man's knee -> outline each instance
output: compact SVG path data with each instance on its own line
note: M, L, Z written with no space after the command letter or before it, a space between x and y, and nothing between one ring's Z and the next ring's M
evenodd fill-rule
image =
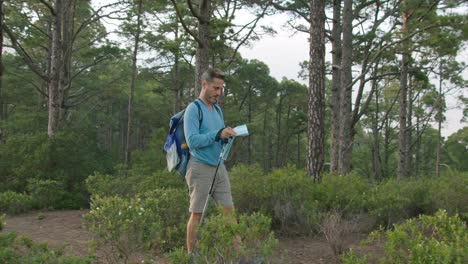
M196 213L192 212L190 217L190 221L200 222L200 221L202 214L203 213Z

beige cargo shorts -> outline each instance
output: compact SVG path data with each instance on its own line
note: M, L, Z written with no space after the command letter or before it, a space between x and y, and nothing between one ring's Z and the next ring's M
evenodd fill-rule
M190 159L187 166L186 181L189 189L190 203L189 212L194 213L202 213L204 205L208 196L210 187L213 180L213 177L216 170L216 166L212 166L197 162ZM213 189L213 197L217 204L217 205L221 205L225 208L232 208L233 204L230 183L225 165L221 164L219 167Z

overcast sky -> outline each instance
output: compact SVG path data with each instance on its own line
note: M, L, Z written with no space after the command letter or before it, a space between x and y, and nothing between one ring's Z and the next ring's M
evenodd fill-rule
M262 61L269 66L271 75L279 81L284 77L302 82L298 77L298 73L300 70L299 63L309 58L308 50L309 46L308 41L308 35L304 33L295 33L291 30L284 27L287 17L286 15L275 15L264 19L263 23L271 26L277 30L278 34L274 36L265 36L260 40L255 42L249 47L244 47L240 49L240 53L244 58L251 59L256 59ZM457 99L459 94L449 95L447 101L449 110L446 113L446 122L443 123L442 134L445 137L468 125L467 123L462 123L459 121L463 118L463 113L461 108L461 104ZM468 62L468 51L465 51L457 57L461 61ZM327 58L331 60L330 51L327 48ZM468 97L468 90L466 87L463 92L466 97ZM464 75L465 79L468 79L468 70L465 70Z
M274 28L278 32L273 36L264 36L249 47L241 47L239 51L242 57L249 59L257 59L267 64L270 69L270 74L279 81L284 77L305 83L297 77L300 70L299 63L309 59L308 50L309 46L308 41L308 35L304 33L299 33L289 28L284 26L287 20L287 15L283 14L277 14L272 16L264 18L259 24L268 25ZM455 94L448 97L447 102L449 110L446 113L446 121L443 125L442 134L445 138L468 124L459 122L463 116L460 103L457 99L459 94ZM465 50L463 54L459 56L458 60L468 62L468 51ZM241 14L239 20L250 21L248 15ZM330 50L327 46L326 54L327 60L331 60ZM102 4L103 0L92 0L98 6ZM464 95L468 98L468 89L464 88ZM465 70L464 75L465 79L468 79L468 70ZM115 27L108 24L106 26L110 28ZM107 3L112 1L104 1Z

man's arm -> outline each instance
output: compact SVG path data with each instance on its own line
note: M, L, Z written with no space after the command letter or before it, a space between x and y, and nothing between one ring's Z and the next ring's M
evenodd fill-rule
M198 108L192 103L187 108L185 112L184 119L184 131L186 140L189 147L190 148L194 149L198 148L202 148L214 143L217 135L218 131L211 131L204 134L200 134L200 128L199 115Z

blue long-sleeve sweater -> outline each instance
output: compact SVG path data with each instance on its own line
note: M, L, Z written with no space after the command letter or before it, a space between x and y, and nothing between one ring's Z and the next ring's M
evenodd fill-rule
M214 166L218 164L220 153L222 148L221 141L215 141L216 135L220 129L224 128L224 119L220 109L216 110L217 105L213 106L211 111L201 100L197 99L202 111L203 117L201 126L199 120L199 113L198 108L193 101L186 109L184 116L184 131L186 140L190 150L190 154L192 159L198 162Z

